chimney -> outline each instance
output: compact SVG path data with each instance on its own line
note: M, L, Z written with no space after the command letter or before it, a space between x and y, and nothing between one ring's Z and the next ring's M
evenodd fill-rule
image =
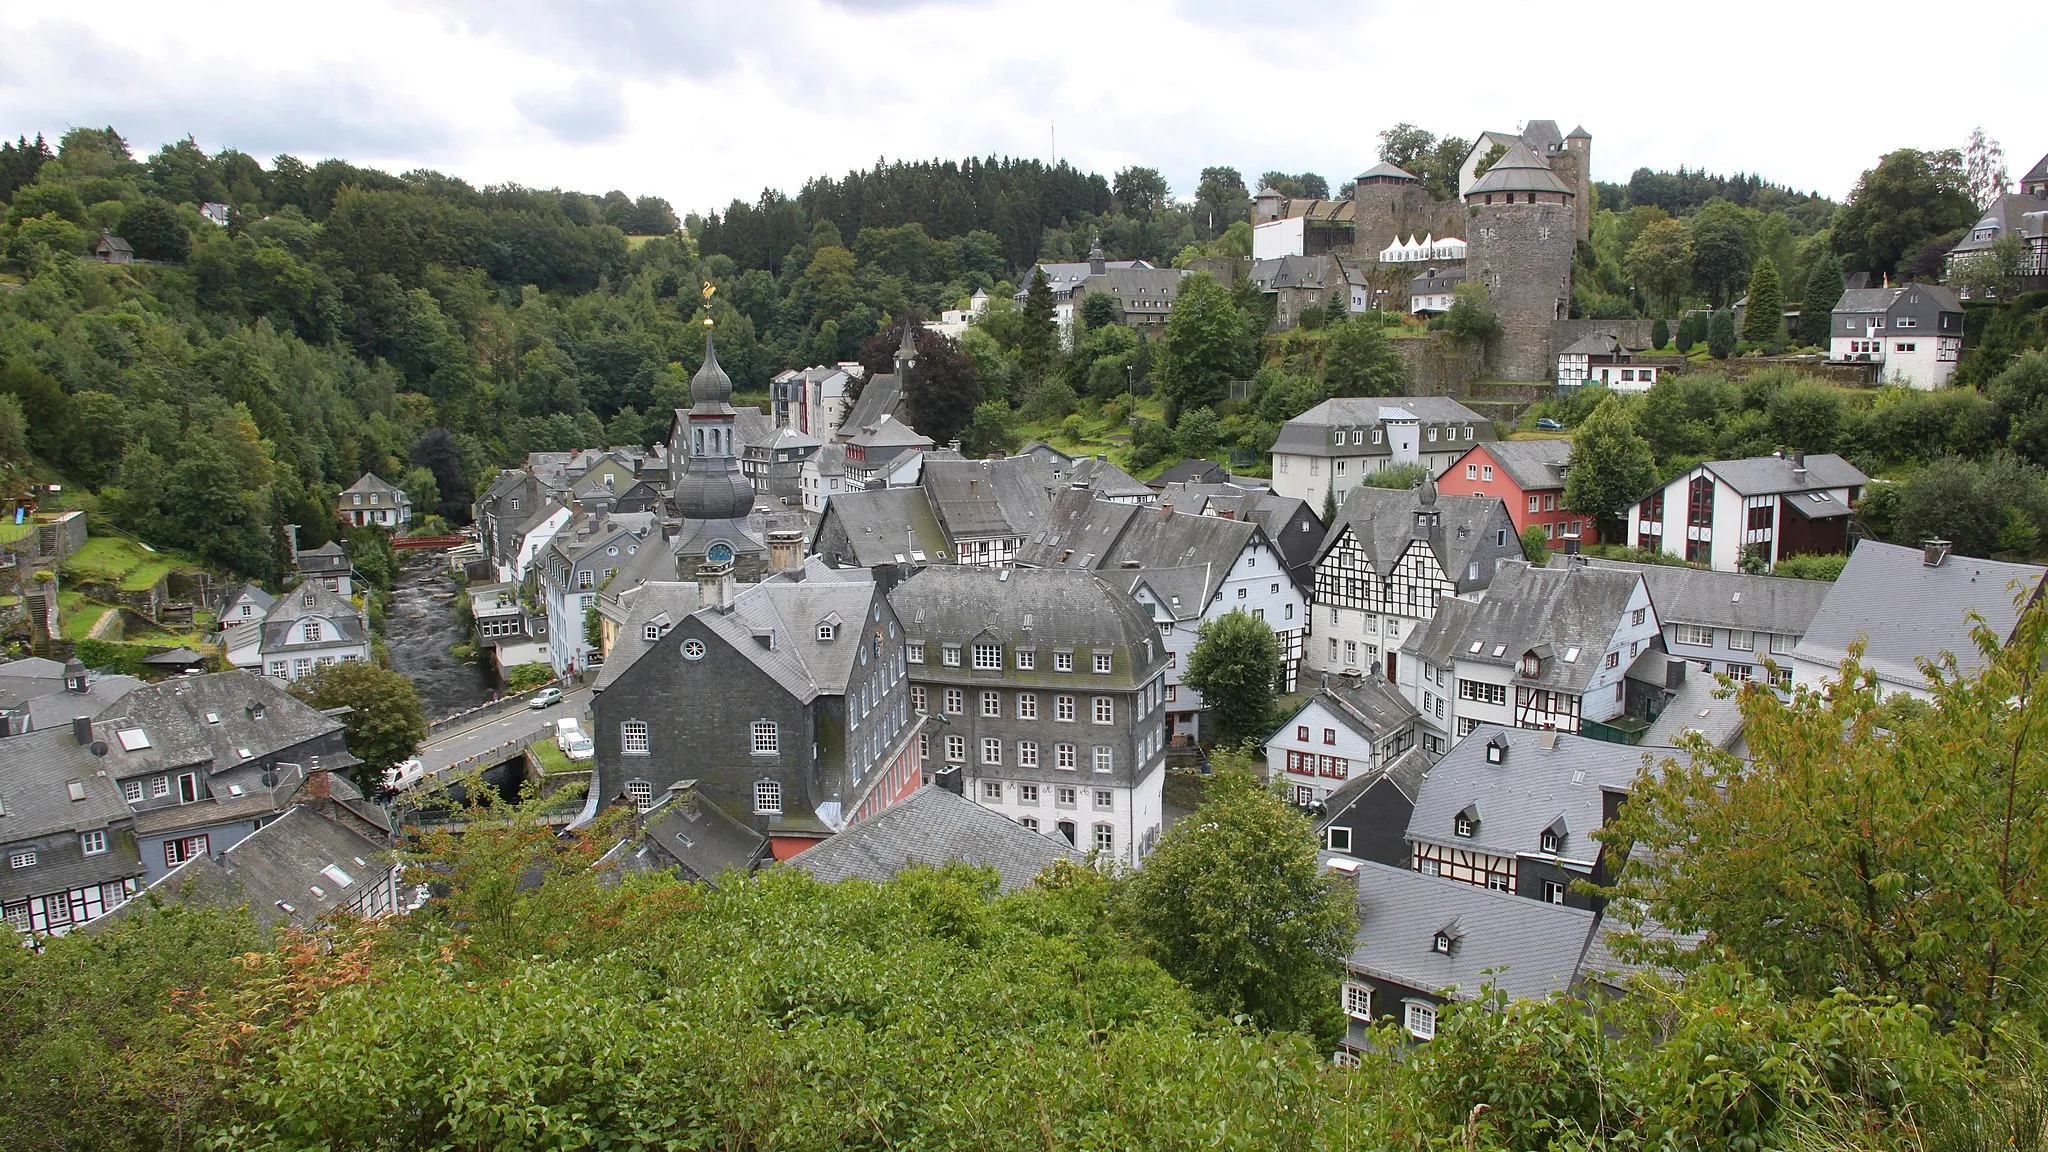
M678 781L670 787L675 794L675 802L679 811L687 815L694 816L698 811L699 799L697 793L697 780L693 778Z
M1808 470L1805 465L1803 450L1793 453L1793 475L1795 482L1802 484L1806 483L1808 476Z
M305 770L302 788L305 795L318 799L327 799L331 797L330 772L319 765L317 757L311 759Z
M1934 568L1942 566L1952 547L1952 543L1946 540L1938 539L1928 539L1923 544L1923 566Z
M696 577L700 591L700 601L704 606L718 609L722 611L731 608L734 593L731 563L715 564L707 563L697 568Z
M1160 506L1162 516L1170 517L1174 511L1174 505L1171 503L1162 503Z
M1563 551L1566 555L1575 557L1580 554L1581 538L1577 535L1569 535L1563 536Z
M77 716L72 719L72 727L74 738L79 746L89 746L93 741L92 720L87 716Z

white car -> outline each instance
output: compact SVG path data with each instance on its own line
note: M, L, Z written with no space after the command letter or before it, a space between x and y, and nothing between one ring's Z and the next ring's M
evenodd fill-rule
M416 758L397 763L388 769L383 778L383 788L393 791L403 791L420 783L425 777L422 761Z

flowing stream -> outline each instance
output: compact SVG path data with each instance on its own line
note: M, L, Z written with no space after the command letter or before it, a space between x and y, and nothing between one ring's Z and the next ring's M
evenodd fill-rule
M459 629L453 610L458 591L444 553L435 549L400 554L398 575L394 582L391 608L386 621L385 639L392 667L413 681L430 721L481 704L489 698L493 690L486 673L476 662L457 658L449 652L451 646L471 640Z

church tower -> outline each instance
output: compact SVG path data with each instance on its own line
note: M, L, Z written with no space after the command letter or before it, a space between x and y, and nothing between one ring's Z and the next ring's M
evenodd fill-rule
M1490 351L1494 371L1504 380L1541 381L1552 373L1550 338L1552 322L1568 317L1575 239L1576 191L1518 140L1471 188L1465 199L1470 218L1466 277L1486 285L1489 306L1500 319L1501 332Z
M728 567L743 583L758 579L767 562L767 544L749 523L755 496L752 484L741 469L737 414L731 405L732 382L719 363L707 322L705 357L691 384L693 405L686 414L686 456L670 497L682 523L673 546L681 572L697 573L705 566Z

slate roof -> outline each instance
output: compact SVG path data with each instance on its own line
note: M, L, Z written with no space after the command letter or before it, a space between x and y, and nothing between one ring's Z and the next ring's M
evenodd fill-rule
M1410 840L1473 849L1499 856L1539 856L1539 835L1562 819L1565 841L1557 859L1578 864L1577 871L1589 872L1602 847L1591 835L1604 821L1604 791L1627 792L1649 758L1665 755L1664 750L1615 744L1578 735L1481 724L1456 745L1427 773L1406 832ZM1475 808L1479 820L1473 837L1455 836L1454 817ZM1505 740L1504 761L1497 764L1486 761L1488 746Z
M1467 270L1461 265L1428 271L1414 276L1409 282L1409 291L1411 295L1420 294L1439 294L1454 290L1456 285L1467 279Z
M1942 285L1914 283L1884 287L1847 289L1832 310L1832 314L1886 314L1909 290L1926 294L1939 311L1962 312L1963 308L1953 289Z
M1924 565L1922 551L1866 539L1854 550L1840 577L1833 584L1794 652L1798 658L1833 666L1845 658L1848 645L1859 637L1867 640L1863 661L1894 682L1918 686L1926 682L1917 665L1918 658L1936 659L1943 650L1955 654L1960 669L1968 674L1982 667L1966 616L1975 611L2000 638L2009 637L2017 620L2014 594L2037 595L2045 570L2040 566L1949 555L1938 568Z
M1305 579L1306 569L1313 564L1326 532L1320 518L1303 499L1281 496L1266 489L1234 484L1168 483L1160 492L1159 505L1173 507L1175 511L1217 516L1242 521L1257 521L1270 541L1278 548L1290 570Z
M946 638L964 641L990 634L1004 644L1123 646L1133 650L1129 663L1135 678L1146 669L1137 649L1155 636L1154 623L1133 600L1117 591L1107 574L1057 569L998 569L970 566L940 565L921 570L889 593L889 601L907 637L913 640ZM1155 661L1164 664L1164 648L1155 644ZM1096 681L1109 684L1115 677L1096 677Z
M1175 484L1219 484L1227 482L1228 474L1222 465L1207 459L1185 459L1171 466L1149 481L1147 485L1158 491Z
M1085 487L1108 499L1138 499L1149 502L1156 494L1152 487L1133 477L1103 455L1078 459L1067 472L1066 479L1070 487Z
M1335 520L1325 533L1315 559L1320 563L1349 529L1360 543L1373 570L1383 577L1391 575L1416 534L1416 514L1424 498L1424 488L1388 489L1359 484L1347 494ZM1464 591L1475 585L1466 578L1472 561L1481 561L1478 585L1483 585L1495 574L1485 558L1503 551L1503 546L1495 542L1502 528L1510 532L1505 554L1517 559L1523 555L1502 501L1497 498L1437 494L1433 505L1439 516L1439 531L1430 539L1440 567Z
M897 373L875 375L868 379L840 423L839 437L843 442L864 429L879 422L883 416L895 416L901 409L903 394L902 380Z
M263 620L261 650L266 658L274 653L328 648L353 643L368 643L367 626L360 612L351 602L321 583L309 580L277 600ZM294 624L306 618L319 618L333 625L334 636L324 634L318 642L290 641Z
M66 692L61 681L50 691L26 701L24 706L32 729L67 727L73 717L95 715L125 698L131 692L146 685L143 681L125 674L90 678L86 693Z
M1348 965L1360 973L1439 997L1472 1000L1489 984L1513 999L1538 999L1568 991L1574 983L1596 916L1587 910L1558 905L1369 861L1358 861L1355 873L1360 921ZM1434 935L1448 929L1456 940L1448 956L1433 950Z
M1791 493L1809 490L1864 486L1870 478L1838 454L1806 454L1804 462L1808 475L1802 480L1794 476L1795 462L1793 456L1762 456L1735 460L1709 461L1701 465L1744 497Z
M137 689L93 718L97 735L110 746L104 765L116 779L205 763L210 773L218 773L340 731L343 723L292 696L279 683L244 670L178 678ZM125 749L118 733L138 727L148 735L149 747Z
M2048 199L2023 192L2000 195L1985 207L1979 220L1968 234L1951 249L1951 253L1968 253L1990 249L2003 236L2012 235L2027 239L2039 239L2048 229ZM1997 234L1977 240L1976 232L1988 226L1996 226Z
M926 785L876 816L852 825L790 860L787 865L828 883L857 878L882 883L908 867L922 865L936 867L955 861L996 871L1000 891L1013 892L1025 887L1056 860L1080 863L1085 858L1071 847L935 785Z
M1323 799L1324 815L1317 820L1317 830L1319 834L1337 820L1345 817L1351 808L1364 794L1383 781L1390 783L1412 804L1419 795L1434 762L1429 753L1418 744L1375 771L1356 772Z
M1049 467L1031 456L1017 456L998 460L952 460L929 458L924 462L919 484L928 494L936 518L950 539L1027 536L1038 530L1051 506L1050 490L1054 482Z
M1296 717L1311 704L1320 701L1330 713L1354 732L1370 741L1378 739L1413 722L1419 715L1418 709L1394 686L1376 676L1366 676L1353 680L1325 675L1318 691L1295 712ZM1295 722L1291 715L1281 726L1282 731Z
M1441 451L1448 447L1442 439L1433 443L1426 438L1428 425L1474 425L1474 442L1494 440L1492 421L1451 398L1434 396L1383 397L1329 399L1284 423L1271 452L1331 456L1385 456L1392 450L1387 443L1340 446L1332 443L1330 429L1380 425L1391 411L1407 412L1424 426L1419 444L1422 452Z
M1063 472L1075 462L1076 458L1053 447L1045 442L1033 440L1022 447L1017 454L1033 457L1057 472Z
M843 443L833 442L824 444L812 458L816 463L818 474L822 477L844 476L845 471L845 447Z
M387 837L380 837L350 816L323 805L301 802L217 855L196 856L151 884L149 890L166 900L205 907L231 908L245 905L265 927L313 925L323 915L359 897L369 887L382 882L396 863Z
M1044 272L1048 285L1055 293L1070 293L1094 274L1090 263L1086 261L1072 262L1042 262L1035 267ZM1140 260L1106 260L1106 269L1115 270L1152 267L1147 262ZM1021 300L1028 292L1033 273L1027 272L1019 282L1020 286L1015 298Z
M1377 178L1390 178L1418 182L1417 177L1401 168L1385 161L1381 161L1358 175L1355 179L1359 182Z
M2040 182L2048 182L2048 155L2047 153L2020 178L2020 184L2025 185Z
M1725 749L1733 747L1740 738L1744 723L1739 704L1732 693L1723 689L1717 679L1694 668L1681 680L1658 716L1642 736L1641 745L1647 747L1677 747L1681 736L1694 732L1704 737L1709 747Z
M872 580L837 580L828 582L763 582L740 590L728 611L706 609L693 614L715 635L762 670L799 701L808 704L821 695L844 695L859 644L848 636L824 643L816 638L816 623L835 613L845 622L867 621L876 591Z
M296 565L301 572L311 576L339 575L350 571L351 565L345 549L338 542L330 541L316 548L298 551L295 560Z
M660 623L664 632L698 610L701 605L701 586L693 581L646 581L622 592L617 600L625 606L625 614L616 632L612 646L593 685L593 691L603 691L653 645L645 639L645 626L651 622Z
M1468 198L1485 194L1515 191L1527 191L1572 194L1573 190L1537 155L1525 141L1519 140L1509 144L1508 149L1487 171L1477 179L1465 194Z
M403 495L398 488L372 472L366 472L353 484L340 492L341 497L355 494L389 496Z
M129 242L123 238L106 232L102 232L98 246L115 253L128 253L132 255L133 249Z
M728 872L749 873L765 859L772 859L768 838L748 824L735 818L705 797L689 798L686 780L670 786L658 802L643 815L639 835L626 838L594 866L609 866L622 874L677 870L686 878L714 885Z
M232 611L245 601L252 606L255 615L251 618L261 618L275 602L275 598L256 583L249 582L232 591L222 602L219 619L226 621Z
M1583 355L1591 357L1609 357L1626 356L1629 351L1618 338L1609 333L1597 332L1587 334L1560 351L1559 355Z
M1444 600L1427 628L1416 632L1423 637L1416 651L1428 662L1441 668L1456 660L1516 668L1524 654L1548 644L1537 677L1514 676L1514 685L1581 694L1597 671L1640 577L1638 573L1574 565L1563 569L1534 569L1525 562L1510 562L1495 575L1484 599L1475 604L1459 599ZM1576 659L1565 659L1577 648Z
M859 432L848 440L849 445L872 449L878 448L921 449L933 447L934 441L886 412L878 420L861 426ZM878 457L870 451L869 465L887 457Z
M1252 281L1265 291L1288 289L1322 290L1347 282L1340 263L1330 254L1310 255L1290 255L1254 261L1250 274Z
M1148 591L1171 621L1198 621L1214 597L1223 578L1231 569L1206 564L1133 570L1118 570L1108 574L1119 579L1128 593L1135 597L1142 589Z
M94 755L88 746L78 743L68 725L16 736L0 742L0 818L0 843L12 843L59 832L104 828L130 819L130 812L102 758ZM68 786L74 780L82 786L83 799L72 800ZM0 884L7 884L9 869L0 869ZM38 889L50 887L37 880Z
M1706 570L1670 565L1646 564L1583 557L1578 560L1553 553L1549 566L1557 569L1576 562L1599 568L1609 568L1639 573L1647 583L1660 623L1689 624L1797 636L1804 634L1833 586L1827 582Z
M1564 487L1564 471L1570 457L1572 442L1564 437L1543 439L1498 441L1485 445L1486 451L1514 484L1524 492L1560 490Z
M923 552L927 562L947 562L952 558L949 541L923 486L852 491L831 495L817 539L825 542L830 521L835 520L853 554L849 559L854 566L865 568L902 562L914 562L907 548Z

